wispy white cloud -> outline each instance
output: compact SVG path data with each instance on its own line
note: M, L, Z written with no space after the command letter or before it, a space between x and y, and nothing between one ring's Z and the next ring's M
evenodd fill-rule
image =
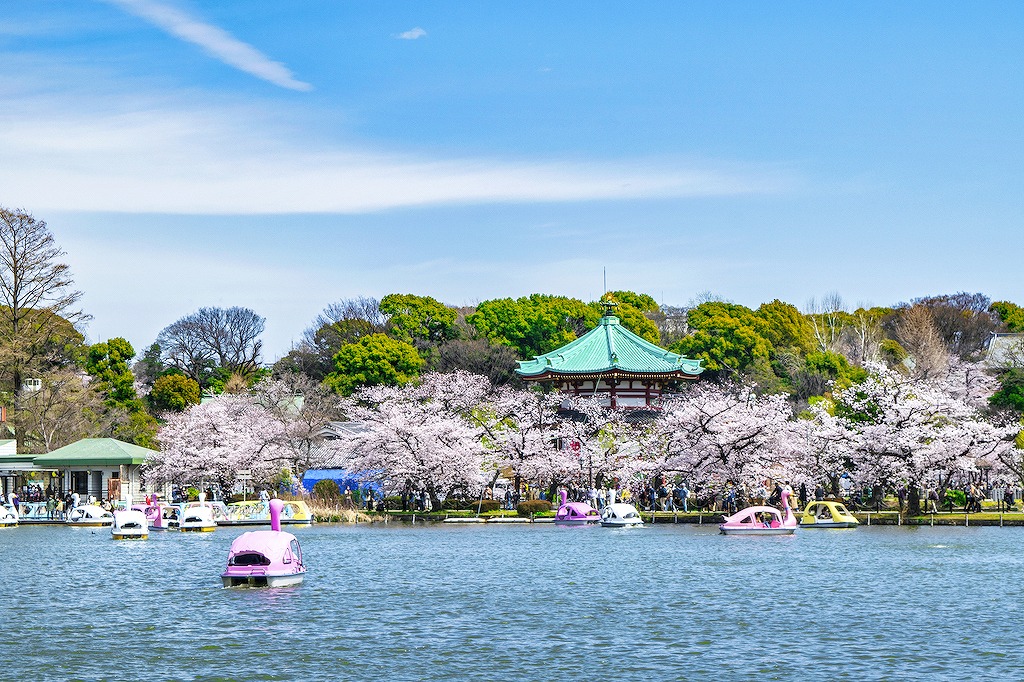
M67 103L66 94L59 103L40 104L27 111L22 105L0 112L0 149L4 149L0 173L5 202L41 210L146 212L206 214L365 213L410 206L669 198L774 193L787 186L791 179L775 168L747 168L688 164L673 159L591 160L431 157L420 154L343 148L298 137L245 108L166 108L165 104L133 102L136 113L88 112Z
M426 36L427 32L419 26L395 35L395 38L406 40L415 40Z
M312 90L311 84L296 79L292 72L282 63L273 61L252 46L239 40L223 29L195 18L178 8L156 0L105 0L147 21L177 38L198 46L210 55L228 65L279 86L298 91Z

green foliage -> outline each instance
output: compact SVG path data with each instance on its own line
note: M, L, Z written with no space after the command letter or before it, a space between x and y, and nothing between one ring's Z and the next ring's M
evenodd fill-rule
M866 379L868 375L867 371L862 368L850 365L846 357L838 353L830 352L810 352L805 358L805 366L808 371L824 376L833 381L837 381L842 386L848 386L854 383L859 383Z
M312 495L317 498L330 501L339 500L341 497L341 491L336 481L329 479L323 479L315 483L312 490Z
M1004 373L1001 378L1001 387L989 399L990 404L996 407L1009 408L1024 413L1024 369L1014 368Z
M403 385L415 379L424 363L416 348L409 344L379 333L361 338L357 343L343 345L334 356L335 371L326 377L325 383L336 392L343 395L350 395L357 387L375 385Z
M672 350L691 358L702 359L707 370L714 373L742 373L749 369L757 359L768 360L773 345L760 333L764 323L752 310L741 305L715 301L704 303L689 311L687 317L692 333L673 345Z
M879 345L879 351L882 358L888 365L893 366L900 364L909 356L908 352L897 342L891 339L883 339Z
M514 300L507 298L482 302L471 315L466 318L479 334L493 342L513 347L520 358L529 358L549 352L568 343L596 325L600 318L600 313L594 308L572 298L539 294L532 295Z
M161 349L158 343L153 343L147 348L142 357L138 362L133 369L138 380L147 386L151 386L158 377L165 372L166 368L161 357Z
M1016 304L1006 301L1000 301L991 304L990 310L996 313L1010 332L1024 332L1024 309Z
M955 489L946 489L943 502L947 504L952 500L954 507L964 507L966 504L966 495L963 490Z
M389 316L388 329L392 337L408 343L418 340L436 344L457 337L458 331L455 325L458 315L457 311L428 296L389 294L381 299L379 306L380 312Z
M659 307L654 298L646 294L640 294L630 291L613 291L606 294L604 298L610 299L621 304L625 304L633 307L642 313L653 313L659 311Z
M526 500L519 503L517 507L517 515L529 518L532 514L548 512L551 510L551 503L545 500Z
M86 352L84 362L85 370L93 377L95 389L104 396L105 404L112 407L122 407L130 413L139 411L143 408L137 396L134 385L134 377L129 363L136 354L128 340L118 337L90 346Z
M801 313L795 306L776 299L769 303L763 304L758 308L755 314L763 323L757 327L759 332L775 349L783 349L794 348L803 353L809 353L814 347L814 338L812 325L806 316Z
M646 316L643 311L628 303L619 303L614 314L619 318L622 325L627 329L648 341L657 345L660 340L660 334L657 324ZM600 303L590 304L599 314L603 312Z
M191 405L200 404L200 387L196 381L180 373L163 375L156 380L149 396L152 406L157 409L181 412Z
M159 449L157 438L159 427L157 420L151 415L145 411L140 409L127 415L126 419L121 420L113 426L113 437L133 444L152 449Z
M882 414L882 409L876 404L864 401L866 395L862 393L858 393L856 402L863 406L859 409L854 409L845 403L840 403L836 404L832 412L835 416L840 417L857 424L876 424L881 420Z

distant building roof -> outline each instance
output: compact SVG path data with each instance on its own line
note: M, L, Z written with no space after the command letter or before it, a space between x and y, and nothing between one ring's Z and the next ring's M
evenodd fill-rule
M321 429L320 435L328 440L337 439L366 432L367 428L363 422L355 421L331 421Z
M579 338L556 350L536 357L532 360L519 362L518 374L529 380L542 380L559 377L597 375L614 372L622 374L645 375L679 379L694 379L704 371L700 360L690 359L662 348L644 339L625 328L617 316L606 314L596 327Z
M39 467L102 466L110 466L142 464L151 456L157 453L153 450L110 438L86 438L50 452L33 458L33 463Z

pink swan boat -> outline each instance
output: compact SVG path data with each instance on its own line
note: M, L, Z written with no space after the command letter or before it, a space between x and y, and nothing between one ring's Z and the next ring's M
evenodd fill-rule
M560 505L556 513L554 524L559 525L586 525L599 523L601 519L600 514L597 510L587 503L583 502L567 502L567 495L565 490L559 490Z
M306 571L298 541L293 534L281 531L281 513L285 503L275 498L270 501L271 530L250 531L242 534L232 542L229 552L227 568L221 575L224 587L241 586L256 586L279 587L302 583Z
M798 522L789 505L790 492L783 490L782 495L783 512L774 507L757 505L745 508L734 514L725 518L723 523L719 526L721 534L732 535L789 535L794 534L798 526Z

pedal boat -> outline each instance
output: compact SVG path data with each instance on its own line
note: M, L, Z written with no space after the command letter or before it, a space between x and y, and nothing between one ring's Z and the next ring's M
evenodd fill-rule
M66 521L67 526L80 527L102 527L112 525L114 520L112 513L97 505L81 505L71 510Z
M247 525L269 525L271 520L268 503L258 500L244 502L237 502L226 505L224 518L216 518L218 525L232 526ZM281 514L281 525L311 525L313 521L313 515L306 502L301 500L284 501L284 507Z
M221 575L223 587L247 586L256 587L282 587L300 584L303 580L306 570L297 538L290 533L281 531L280 516L284 503L276 498L269 501L271 520L271 530L248 531L236 538L230 546L227 568Z
M11 504L0 505L0 528L16 527L19 523L19 517L17 512Z
M20 509L15 510L19 524L34 524L57 523L63 522L62 515L56 512L51 515L46 508L46 502L30 502L19 504ZM13 505L7 504L6 508L11 509Z
M859 522L847 509L842 503L831 501L816 501L808 503L799 520L800 528L853 528L858 526Z
M217 529L217 523L214 518L214 512L213 507L203 501L203 495L198 503L193 502L187 504L181 514L178 529L182 532L211 532Z
M571 526L595 524L600 522L601 519L600 512L587 503L583 502L567 502L567 495L565 490L560 490L560 505L556 512L554 523L557 525L567 525Z
M639 526L643 525L643 521L638 511L632 504L624 503L614 503L606 506L601 514L601 526L606 527L624 527Z
M138 504L131 507L136 510L141 511L146 515L150 530L162 531L171 530L177 531L179 529L180 517L180 509L178 505L174 505L163 502L156 502L146 505Z
M116 540L127 539L148 539L148 520L144 512L134 508L132 509L118 510L113 513L113 522L111 526L112 538Z
M720 527L720 534L731 535L793 535L799 525L788 503L789 493L783 490L783 511L771 506L758 505L745 508L734 514L726 517Z

